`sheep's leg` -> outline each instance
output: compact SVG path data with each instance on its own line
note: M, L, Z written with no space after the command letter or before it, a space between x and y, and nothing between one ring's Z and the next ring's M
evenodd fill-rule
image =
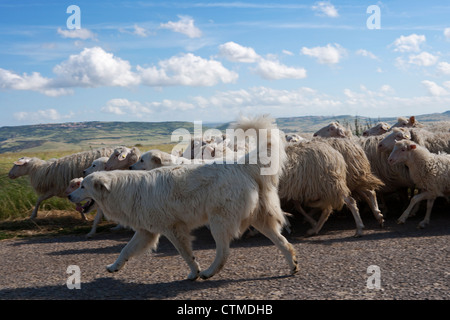
M428 199L427 202L427 207L426 214L424 220L421 221L418 226L420 228L424 228L428 225L430 221L430 217L432 209L435 200L434 198L432 199Z
M315 226L307 231L307 235L309 236L313 235L317 235L320 231L324 224L328 219L333 210L332 208L327 208L323 210L319 219L319 220Z
M98 208L97 213L94 219L93 225L90 232L86 235L87 238L91 238L96 232L97 227L103 216L102 210Z
M194 256L192 251L191 240L190 236L189 231L185 225L177 225L173 230L165 232L164 234L175 247L179 253L189 266L191 272L188 276L188 280L195 280L198 278L200 271L200 267Z
M357 205L356 201L353 197L349 196L350 197L345 197L344 200L347 206L350 210L351 211L356 224L356 232L354 236L354 237L358 237L362 236L364 225L361 219Z
M421 201L428 198L429 194L426 192L424 192L414 196L411 200L409 205L407 208L399 218L397 221L398 224L404 224L414 206L420 202Z
M301 205L302 204L298 201L294 201L294 205L297 211L299 211L304 217L311 225L313 227L315 227L317 224L317 222L305 212Z
M159 238L159 234L152 233L142 229L137 230L132 238L122 250L119 256L115 262L111 264L106 267L109 272L116 272L120 270L125 264L129 259L142 253L146 251L149 247L156 248Z
M298 263L296 258L295 249L279 231L279 230L273 227L269 227L272 225L275 226L275 223L267 223L263 224L256 221L253 224L255 228L256 228L263 234L271 240L275 245L282 253L287 261L291 271L291 274L295 274L298 270Z
M380 209L379 211L379 209L376 194L377 193L373 190L361 190L357 193L359 194L363 197L369 206L374 215L374 216L379 223L382 228L384 224L383 214L382 216Z
M30 219L33 219L37 217L37 213L39 209L40 204L44 201L52 197L53 195L46 194L44 195L39 196L34 209L30 217Z

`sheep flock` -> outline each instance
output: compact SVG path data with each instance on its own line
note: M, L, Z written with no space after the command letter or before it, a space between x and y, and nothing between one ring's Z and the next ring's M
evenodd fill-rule
M395 124L380 123L364 132L361 137L354 136L352 132L337 122L332 122L312 135L302 134L285 134L280 131L287 158L279 176L278 193L282 207L288 218L293 215L301 216L312 226L307 232L308 237L318 234L330 215L335 211L350 212L354 218L356 227L355 236L362 236L364 225L360 215L361 208L369 210L379 225L383 227L387 214L396 214L385 200L391 196L398 197L405 211L397 217L397 223L404 223L408 217L419 212L419 202L427 200L426 215L417 227L424 228L429 224L432 207L436 198L450 196L450 125L444 124L429 126L419 123L414 117L406 118L400 117ZM183 166L198 158L205 165L217 163L217 159L233 161L251 153L253 146L250 140L244 145L235 145L231 138L223 135L194 140L184 150L171 154L154 149L143 152L136 147L130 148L123 146L93 150L46 161L36 158L22 157L15 162L8 175L12 179L27 175L33 188L39 197L30 218L35 220L41 202L53 196L64 198L79 187L83 178L96 171L127 170L153 170L165 166ZM84 220L87 212L97 210L92 229L86 237L93 237L99 222L103 217L101 210L86 203L75 206Z

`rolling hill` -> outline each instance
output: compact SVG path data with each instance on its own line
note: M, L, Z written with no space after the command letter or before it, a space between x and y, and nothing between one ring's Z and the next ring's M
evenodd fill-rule
M171 134L175 129L183 128L193 132L193 122L108 122L94 121L92 122L84 122L19 126L10 126L0 127L0 153L11 152L20 152L71 151L75 152L92 148L121 145L132 146L145 146L165 144L171 144ZM307 116L276 119L279 127L287 133L304 132L314 132L333 121L337 121L348 126L354 131L357 126L359 130L363 130L370 126L375 125L379 120L392 124L396 122L396 118L372 118L360 116L341 115L339 116ZM450 121L450 110L443 113L427 114L415 116L419 121L425 123L441 121ZM203 125L203 130L213 127L223 131L228 127L229 123L217 124Z

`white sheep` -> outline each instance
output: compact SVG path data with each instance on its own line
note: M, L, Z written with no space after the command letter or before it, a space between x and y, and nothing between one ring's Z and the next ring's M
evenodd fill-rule
M287 142L293 143L297 143L306 140L306 139L301 136L297 134L286 134L285 137Z
M74 154L54 160L46 161L36 158L23 157L16 161L9 173L9 178L13 179L27 175L29 176L31 185L35 191L39 196L34 209L30 217L32 219L36 218L41 202L54 196L66 198L65 190L69 185L71 180L82 176L84 170L90 166L95 159L112 154L113 149L109 148L103 148L94 150L82 152Z
M146 152L142 154L137 162L131 166L130 165L130 170L150 170L163 166L183 164L189 164L193 162L189 159L182 157L175 156L157 149L153 149Z
M336 150L326 143L318 141L312 142L305 142L294 144L290 144L286 147L287 161L279 182L279 197L284 202L292 201L297 209L311 223L312 228L307 231L308 235L318 234L324 224L333 210L340 210L344 204L352 206L352 202L346 180L346 165L343 156ZM317 222L304 212L303 206L320 209L322 214ZM362 228L360 220L357 224L357 229Z
M379 122L374 126L368 129L363 132L363 137L381 135L389 131L390 127L386 122Z
M416 119L415 116L411 116L410 118L400 117L398 117L397 121L398 122L391 126L391 130L394 128L398 127L409 128L415 127L416 128L423 127L423 124L419 123Z
M353 136L351 130L345 127L339 123L337 122L333 122L328 125L315 132L313 135L315 137L334 137L349 138Z
M130 148L123 146L119 146L121 147L116 147L105 165L105 171L118 170L128 170L130 166L137 162L141 154L140 150L136 147Z
M427 130L423 129L409 128L396 128L380 142L379 146L379 150L382 151L389 152L393 149L395 141L405 140L409 140L413 141L422 146L423 146L433 153L450 153L450 132L431 132Z
M320 140L330 145L342 154L347 165L347 184L354 197L359 197L365 200L371 209L374 216L381 226L383 226L384 220L382 215L379 209L376 195L376 191L382 188L384 185L382 181L372 173L371 165L362 147L353 139L331 138L320 139Z
M434 154L425 148L409 140L396 141L393 151L388 158L389 164L394 165L400 163L404 163L408 166L410 173L412 179L421 192L413 197L409 205L397 221L404 224L414 206L422 200L427 200L427 208L425 218L419 223L418 227L423 228L429 224L431 212L434 202L437 197L445 197L450 195L450 157L447 155Z

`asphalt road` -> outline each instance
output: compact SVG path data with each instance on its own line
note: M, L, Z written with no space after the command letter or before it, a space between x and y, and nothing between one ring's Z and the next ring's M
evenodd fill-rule
M286 236L296 249L300 269L296 275L290 277L288 265L275 246L265 236L244 237L233 242L230 257L222 271L210 279L193 281L186 280L189 271L185 263L168 240L161 236L158 250L130 260L122 270L113 274L107 272L105 266L115 261L120 251L132 236L132 231L104 232L87 241L82 235L32 238L0 241L0 299L64 299L128 299L163 300L241 300L335 300L371 299L378 300L450 300L450 215L446 212L432 213L431 224L424 230L415 227L423 217L423 213L407 220L405 225L397 225L394 218L387 219L385 228L380 229L371 215L362 216L366 227L364 237L353 239L354 223L351 216L333 216L325 225L320 235L312 237L304 237L308 226L295 219L293 233ZM194 253L202 268L209 266L215 256L215 244L208 230L202 228L195 231ZM74 284L78 274L80 289L68 289L67 282ZM77 266L79 272L66 272L71 265Z

